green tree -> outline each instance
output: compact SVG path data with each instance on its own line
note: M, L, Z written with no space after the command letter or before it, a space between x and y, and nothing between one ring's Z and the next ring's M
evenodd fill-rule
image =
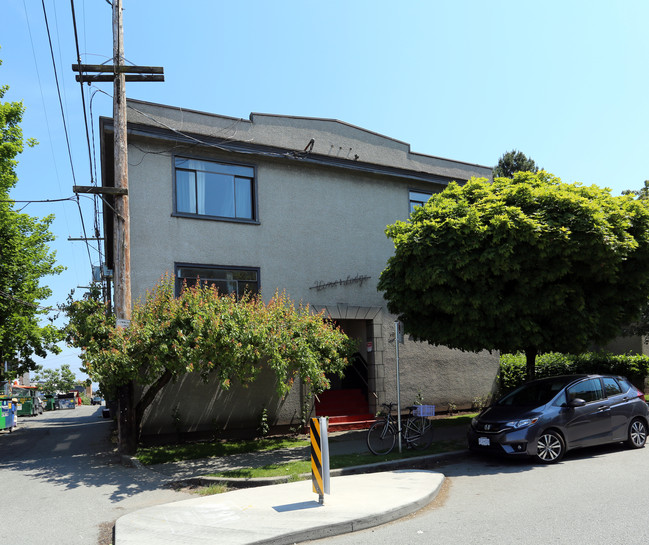
M528 378L533 378L536 354L553 351L569 353L584 350L592 343L603 343L618 335L623 325L632 321L649 298L649 210L645 202L626 196L612 197L609 190L566 183L541 170L538 174L518 172L513 179L498 178L492 183L485 179L472 179L463 186L453 183L442 193L433 195L429 202L412 213L408 222L398 222L387 227L386 233L394 242L395 250L380 278L378 286L388 301L388 308L404 322L405 330L419 340L469 351L498 350L504 353L526 352Z
M43 392L48 394L65 393L71 391L77 383L77 379L74 373L68 364L64 364L58 369L54 369L44 368L42 365L37 368L34 377L34 381L39 383Z
M48 311L40 307L40 302L51 295L51 290L46 286L40 284L41 278L62 272L63 268L55 265L55 253L50 251L48 245L54 238L48 229L54 217L49 215L41 220L15 210L14 205L10 198L10 192L17 182L16 168L18 163L16 157L23 151L25 143L20 125L24 110L22 102L0 102L0 378L12 378L36 367L34 356L45 357L48 351L57 353L61 350L55 345L62 337L60 331L51 323L41 324ZM0 86L0 100L4 97L9 87ZM9 377L4 377L4 363L8 363ZM27 143L30 147L36 142L28 138Z
M215 376L224 389L235 380L245 384L255 380L263 364L275 372L278 393L283 396L289 392L295 379L299 378L317 394L330 386L326 374L341 374L353 347L345 334L325 321L322 314L313 314L307 305L297 307L283 294L277 294L266 304L260 297L246 296L237 302L233 296L221 296L215 288L202 285L184 289L179 297L175 297L173 280L164 276L160 283L147 293L145 299L134 306L130 328L124 329L114 328L115 320L99 300L99 291L95 290L82 300L69 304L66 311L70 320L67 330L69 344L82 348L83 369L93 380L100 383L103 394L120 392L126 405L132 405L133 418L126 424L129 433L119 433L122 450L132 451L136 446L143 414L160 390L171 381L186 373L198 373L205 380ZM137 402L129 400L131 394L123 390L135 381L145 389Z
M493 171L493 177L503 177L512 178L516 172L526 171L536 173L539 169L533 160L521 152L513 149L512 151L505 153L499 160Z
M649 199L649 180L645 180L643 187L638 190L626 190L621 193L624 195L632 195L636 196L639 200L645 200Z

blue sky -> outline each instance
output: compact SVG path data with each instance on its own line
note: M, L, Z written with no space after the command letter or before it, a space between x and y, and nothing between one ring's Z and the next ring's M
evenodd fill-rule
M540 3L513 1L438 1L330 0L326 2L240 0L124 1L125 57L133 64L165 67L165 83L129 83L128 97L248 119L250 112L333 118L409 143L415 152L492 166L504 152L517 148L566 182L576 181L610 188L615 196L625 189L638 189L649 176L646 160L649 119L646 92L649 87L649 2L547 1ZM80 89L69 66L77 61L70 3L53 0L3 0L0 22L0 84L11 86L3 100L22 100L27 110L22 124L25 136L36 138L41 144L20 156L19 183L11 196L17 200L59 199L72 196L72 186L90 184L91 163L99 168L99 149L87 145ZM67 238L84 236L76 202L29 204L24 211L40 217L54 212L53 232L58 239L51 245L67 272L47 281L55 293L47 305L64 302L71 289L88 284L97 252ZM109 63L112 55L111 5L105 0L74 0L82 63ZM111 84L101 83L85 90L88 119L96 137L99 116L112 116ZM63 355L47 358L45 366L56 367L68 362L75 371L80 367L74 351L65 348ZM44 2L70 146L68 151L43 9ZM92 200L80 199L87 231L93 230Z

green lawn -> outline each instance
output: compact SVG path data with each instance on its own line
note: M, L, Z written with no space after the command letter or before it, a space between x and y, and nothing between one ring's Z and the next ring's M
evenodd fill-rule
M221 441L189 443L151 447L142 447L137 450L136 457L142 464L147 465L170 462L223 456L295 447L306 446L310 444L308 440L299 437L277 437L237 441Z
M331 455L330 460L330 468L334 469L371 464L394 460L461 450L466 446L463 441L436 441L426 450L404 450L401 454L396 449L388 455L382 456L376 456L370 453L364 453L340 455ZM207 476L227 478L256 478L286 476L291 480L299 480L302 476L311 472L310 460L299 461L281 464L271 464L257 468L251 468L232 470L211 474Z
M280 436L252 440L199 442L176 444L152 447L142 447L137 450L136 457L142 464L147 465L170 462L223 456L287 448L306 446L310 444L306 437ZM468 425L476 413L468 414L464 414L435 419L433 423L434 428ZM344 462L345 465L334 466L333 456L331 460L331 467L343 467L353 465L360 465L392 459L401 456L393 452L387 457L378 457L370 454L349 456L358 457ZM436 453L435 448L440 452L456 450L457 445L448 445L435 441L429 450L423 452ZM416 455L422 451L404 451L403 457ZM276 476L265 472L265 476ZM285 471L284 467L277 471Z

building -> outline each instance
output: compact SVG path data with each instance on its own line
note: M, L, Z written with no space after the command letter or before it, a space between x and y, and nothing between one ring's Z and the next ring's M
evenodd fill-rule
M266 299L283 288L294 301L304 301L338 322L347 334L358 340L358 355L346 378L331 385L335 393L315 401L323 412L327 397L334 397L337 408L357 397L356 413L374 414L382 402L396 401L395 317L390 315L376 285L394 246L384 233L387 224L407 219L410 211L454 180L462 182L473 176L491 177L491 168L411 152L408 144L335 120L255 114L244 120L129 99L128 110L129 198L131 225L131 275L134 301L169 271L180 287L182 281L209 280L225 291L259 290ZM274 387L262 379L247 389L239 388L224 391L189 374L183 380L164 389L143 422L143 435L173 431L173 421L180 421L191 431L256 425L263 409L268 411L272 424L296 425L311 410L310 397L298 385L285 400L275 398ZM407 340L400 347L401 404L411 404L417 396L445 411L450 406L466 406L491 392L498 366L498 354L462 352ZM103 185L114 186L112 119L101 119ZM104 207L107 265L112 268L112 208Z

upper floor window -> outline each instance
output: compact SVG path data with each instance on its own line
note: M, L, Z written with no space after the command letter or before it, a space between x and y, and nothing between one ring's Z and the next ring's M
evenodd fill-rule
M255 294L259 293L259 269L253 268L227 267L220 266L190 265L176 264L176 293L179 294L183 285L194 286L198 282L216 286L221 294L236 294L238 300L244 293L249 292Z
M175 157L175 213L179 214L243 220L255 220L254 174L253 167L179 157Z
M410 213L412 213L417 206L422 206L429 200L432 195L432 193L411 190L409 191Z

